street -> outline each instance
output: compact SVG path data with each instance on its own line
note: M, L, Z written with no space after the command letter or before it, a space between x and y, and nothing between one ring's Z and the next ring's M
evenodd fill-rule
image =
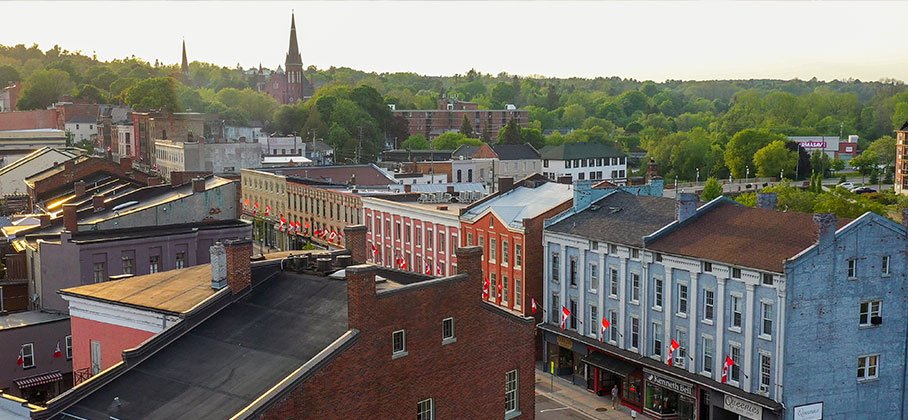
M579 419L588 420L590 417L572 408L556 402L544 395L536 394L536 418L542 420L552 420L575 419Z

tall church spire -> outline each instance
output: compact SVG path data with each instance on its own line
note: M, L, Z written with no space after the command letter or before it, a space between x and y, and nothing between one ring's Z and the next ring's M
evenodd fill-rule
M182 45L182 52L181 73L184 83L188 83L189 79L189 68L186 49L185 40L183 40Z
M285 63L285 65L289 67L291 64L295 64L302 65L302 59L299 50L297 37L295 25L295 16L292 12L291 28L290 33L289 47Z

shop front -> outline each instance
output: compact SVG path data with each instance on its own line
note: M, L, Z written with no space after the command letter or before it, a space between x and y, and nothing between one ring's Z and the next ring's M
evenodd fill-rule
M38 404L43 404L60 393L62 389L65 389L62 384L64 378L60 371L53 371L53 372L17 379L14 381L22 397L31 403Z
M696 385L678 380L644 368L643 375L645 380L644 413L653 418L662 419L696 420L696 409L697 405L696 398Z
M599 395L610 399L612 387L617 387L619 391L618 395L622 403L638 411L641 411L643 392L643 374L641 370L633 365L622 360L615 358L591 348L589 354L580 359L587 367L587 389Z
M584 386L587 381L587 376L586 365L581 363L581 359L586 355L587 349L585 345L570 338L555 334L547 333L545 337L545 352L546 370L549 371L554 364L554 374L559 377L575 385Z

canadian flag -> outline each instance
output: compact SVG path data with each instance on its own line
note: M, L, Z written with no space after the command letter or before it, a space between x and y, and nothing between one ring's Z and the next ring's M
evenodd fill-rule
M441 277L442 273L443 275L441 266L437 264L436 267L436 275Z
M60 347L60 343L59 340L56 344L56 347L54 352L53 355L54 358L59 358L63 356L63 354Z
M728 379L728 372L729 368L735 364L733 359L729 356L726 356L725 363L724 363L722 372L721 381L722 383L726 383Z
M374 244L370 244L372 253L373 254L373 258L377 259L378 251Z
M334 241L337 239L337 235L338 236L336 231L331 231L329 238L330 241Z
M259 208L259 203L257 202L255 202L253 208L253 215L254 217L257 213Z
M310 224L309 222L305 222L304 227L306 230L307 232L310 228Z
M249 205L249 199L247 198L245 198L243 202L244 207L248 207Z
M674 353L680 346L680 344L674 339L672 339L670 344L668 348L668 353L666 362L669 366L673 366L673 363Z
M607 331L610 326L610 324L608 320L604 317L603 317L601 321L601 325L600 342L604 342L604 339Z
M562 306L561 322L561 326L562 330L565 330L567 325L567 321L570 316L571 316L571 312L566 307Z
M264 216L269 216L271 211L271 207L270 205L266 205L265 207Z
M20 351L17 360L17 365L19 366L23 366L24 364L24 356L23 351L20 347Z
M501 304L503 297L502 288L502 284L500 281L497 286L497 303L500 304Z
M279 228L278 228L280 232L284 232L285 229L286 219L282 213L279 215L280 223Z
M319 236L319 234L320 234L318 229L315 229L313 232L313 236Z
M531 298L531 308L532 314L536 315L538 308L537 303L535 300L535 298Z
M490 291L490 283L488 278L485 278L483 284L483 300L487 300L489 299Z
M430 265L426 264L424 274L427 275L431 275L431 269Z

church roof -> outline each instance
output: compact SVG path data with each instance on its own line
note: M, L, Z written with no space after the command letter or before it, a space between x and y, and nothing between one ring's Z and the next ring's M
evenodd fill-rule
M295 24L295 15L292 13L291 22L290 38L289 45L289 49L287 55L285 64L289 67L289 65L294 64L302 65L302 59L299 51L296 31Z

